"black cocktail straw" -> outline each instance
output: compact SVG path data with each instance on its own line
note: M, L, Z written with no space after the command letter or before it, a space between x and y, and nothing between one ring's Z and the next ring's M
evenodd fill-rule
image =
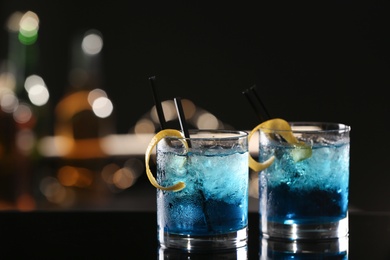
M149 79L151 86L153 94L153 96L156 108L159 121L161 129L166 129L166 123L162 107L161 102L159 98L155 84L155 76L150 76Z
M256 85L253 85L252 87L242 92L245 96L254 110L256 115L260 121L261 122L265 121L271 118L265 106L260 97L256 91Z
M188 148L189 147L191 147L191 143L189 139L190 135L189 136L189 131L187 126L183 108L182 107L181 98L177 96L174 100L177 111L178 117L182 131L187 139ZM202 206L205 217L205 219L207 226L209 230L213 230L207 208L206 199L206 198L202 189L199 189L199 193L201 197L202 201ZM198 186L202 186L201 182Z
M267 110L259 95L258 96L258 92L256 90L257 86L255 85L253 85L250 89L254 95L254 96L260 105L266 117L265 119L267 120L271 118L270 115Z
M263 117L259 112L257 107L253 101L249 93L249 89L247 89L242 92L247 99L249 103L253 109L260 122L261 122L265 121Z
M186 138L190 138L189 131L187 126L183 108L182 106L181 99L180 97L176 97L175 96L174 101L176 108L181 129L183 133ZM190 140L187 140L187 143L190 148L191 146Z

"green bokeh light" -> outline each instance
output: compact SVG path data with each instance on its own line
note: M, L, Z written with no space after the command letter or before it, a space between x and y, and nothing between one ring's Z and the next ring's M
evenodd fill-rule
M37 41L38 37L38 30L33 30L35 31L22 32L24 31L19 31L18 38L21 43L25 45L31 45L35 43Z

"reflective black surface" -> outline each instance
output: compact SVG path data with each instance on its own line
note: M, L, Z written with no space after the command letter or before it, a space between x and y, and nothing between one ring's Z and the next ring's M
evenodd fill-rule
M249 236L248 247L234 252L215 252L208 254L192 254L171 250L163 250L158 248L156 228L156 215L154 211L149 212L113 211L44 211L22 212L5 211L0 213L0 232L2 239L2 257L17 256L62 259L78 256L89 259L201 259L246 259L260 259L260 253L265 244L268 259L298 259L296 255L279 251L292 246L272 243L263 244L259 237L257 213L251 212L249 220ZM299 259L366 259L372 260L381 259L390 259L390 214L381 212L350 212L350 233L348 241L348 252L339 254L338 258L325 258L326 254L322 256L310 257ZM321 248L321 245L314 243L312 247L309 242L303 251L308 251L308 246L316 249ZM328 252L335 249L334 245L330 245Z
M286 241L267 239L260 239L259 256L261 260L272 259L293 259L297 260L312 259L344 260L349 258L349 238L348 236L337 239L330 239L308 240L290 241Z

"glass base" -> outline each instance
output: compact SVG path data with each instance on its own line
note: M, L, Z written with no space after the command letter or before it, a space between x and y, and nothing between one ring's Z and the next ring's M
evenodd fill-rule
M348 236L349 229L348 216L340 221L327 223L309 224L285 224L273 222L260 223L261 229L261 233L264 238L274 238L291 240L310 239L326 239L339 238L343 237Z
M188 251L180 249L164 248L160 247L158 253L158 259L180 259L203 260L212 259L235 260L239 259L242 260L248 260L248 246L236 248L232 249L220 250L211 251L213 250L203 251Z
M343 259L348 259L349 240L348 237L344 237L340 238L331 239L311 240L287 240L267 239L263 238L260 243L260 260L271 259L335 259L339 260Z
M229 233L210 236L196 236L184 235L172 234L162 231L159 232L159 240L161 248L169 248L180 249L188 251L207 251L224 250L238 248L247 246L248 232L246 227L242 229L234 232Z

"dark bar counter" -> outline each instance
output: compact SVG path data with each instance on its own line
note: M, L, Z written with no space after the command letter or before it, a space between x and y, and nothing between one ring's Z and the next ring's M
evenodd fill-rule
M141 212L133 211L81 211L34 211L28 212L6 211L0 212L1 255L3 259L12 259L16 257L21 257L43 259L180 259L236 259L235 255L241 256L245 259L262 259L259 252L261 252L258 225L258 214L253 212L249 213L249 236L248 247L235 254L229 253L192 255L181 252L159 250L157 241L156 220L156 212L152 211ZM336 258L339 259L354 259L383 260L390 259L390 214L383 212L350 212L349 218L350 232L348 240L348 258ZM270 259L296 259L294 258L266 258ZM337 259L323 257L314 259Z

